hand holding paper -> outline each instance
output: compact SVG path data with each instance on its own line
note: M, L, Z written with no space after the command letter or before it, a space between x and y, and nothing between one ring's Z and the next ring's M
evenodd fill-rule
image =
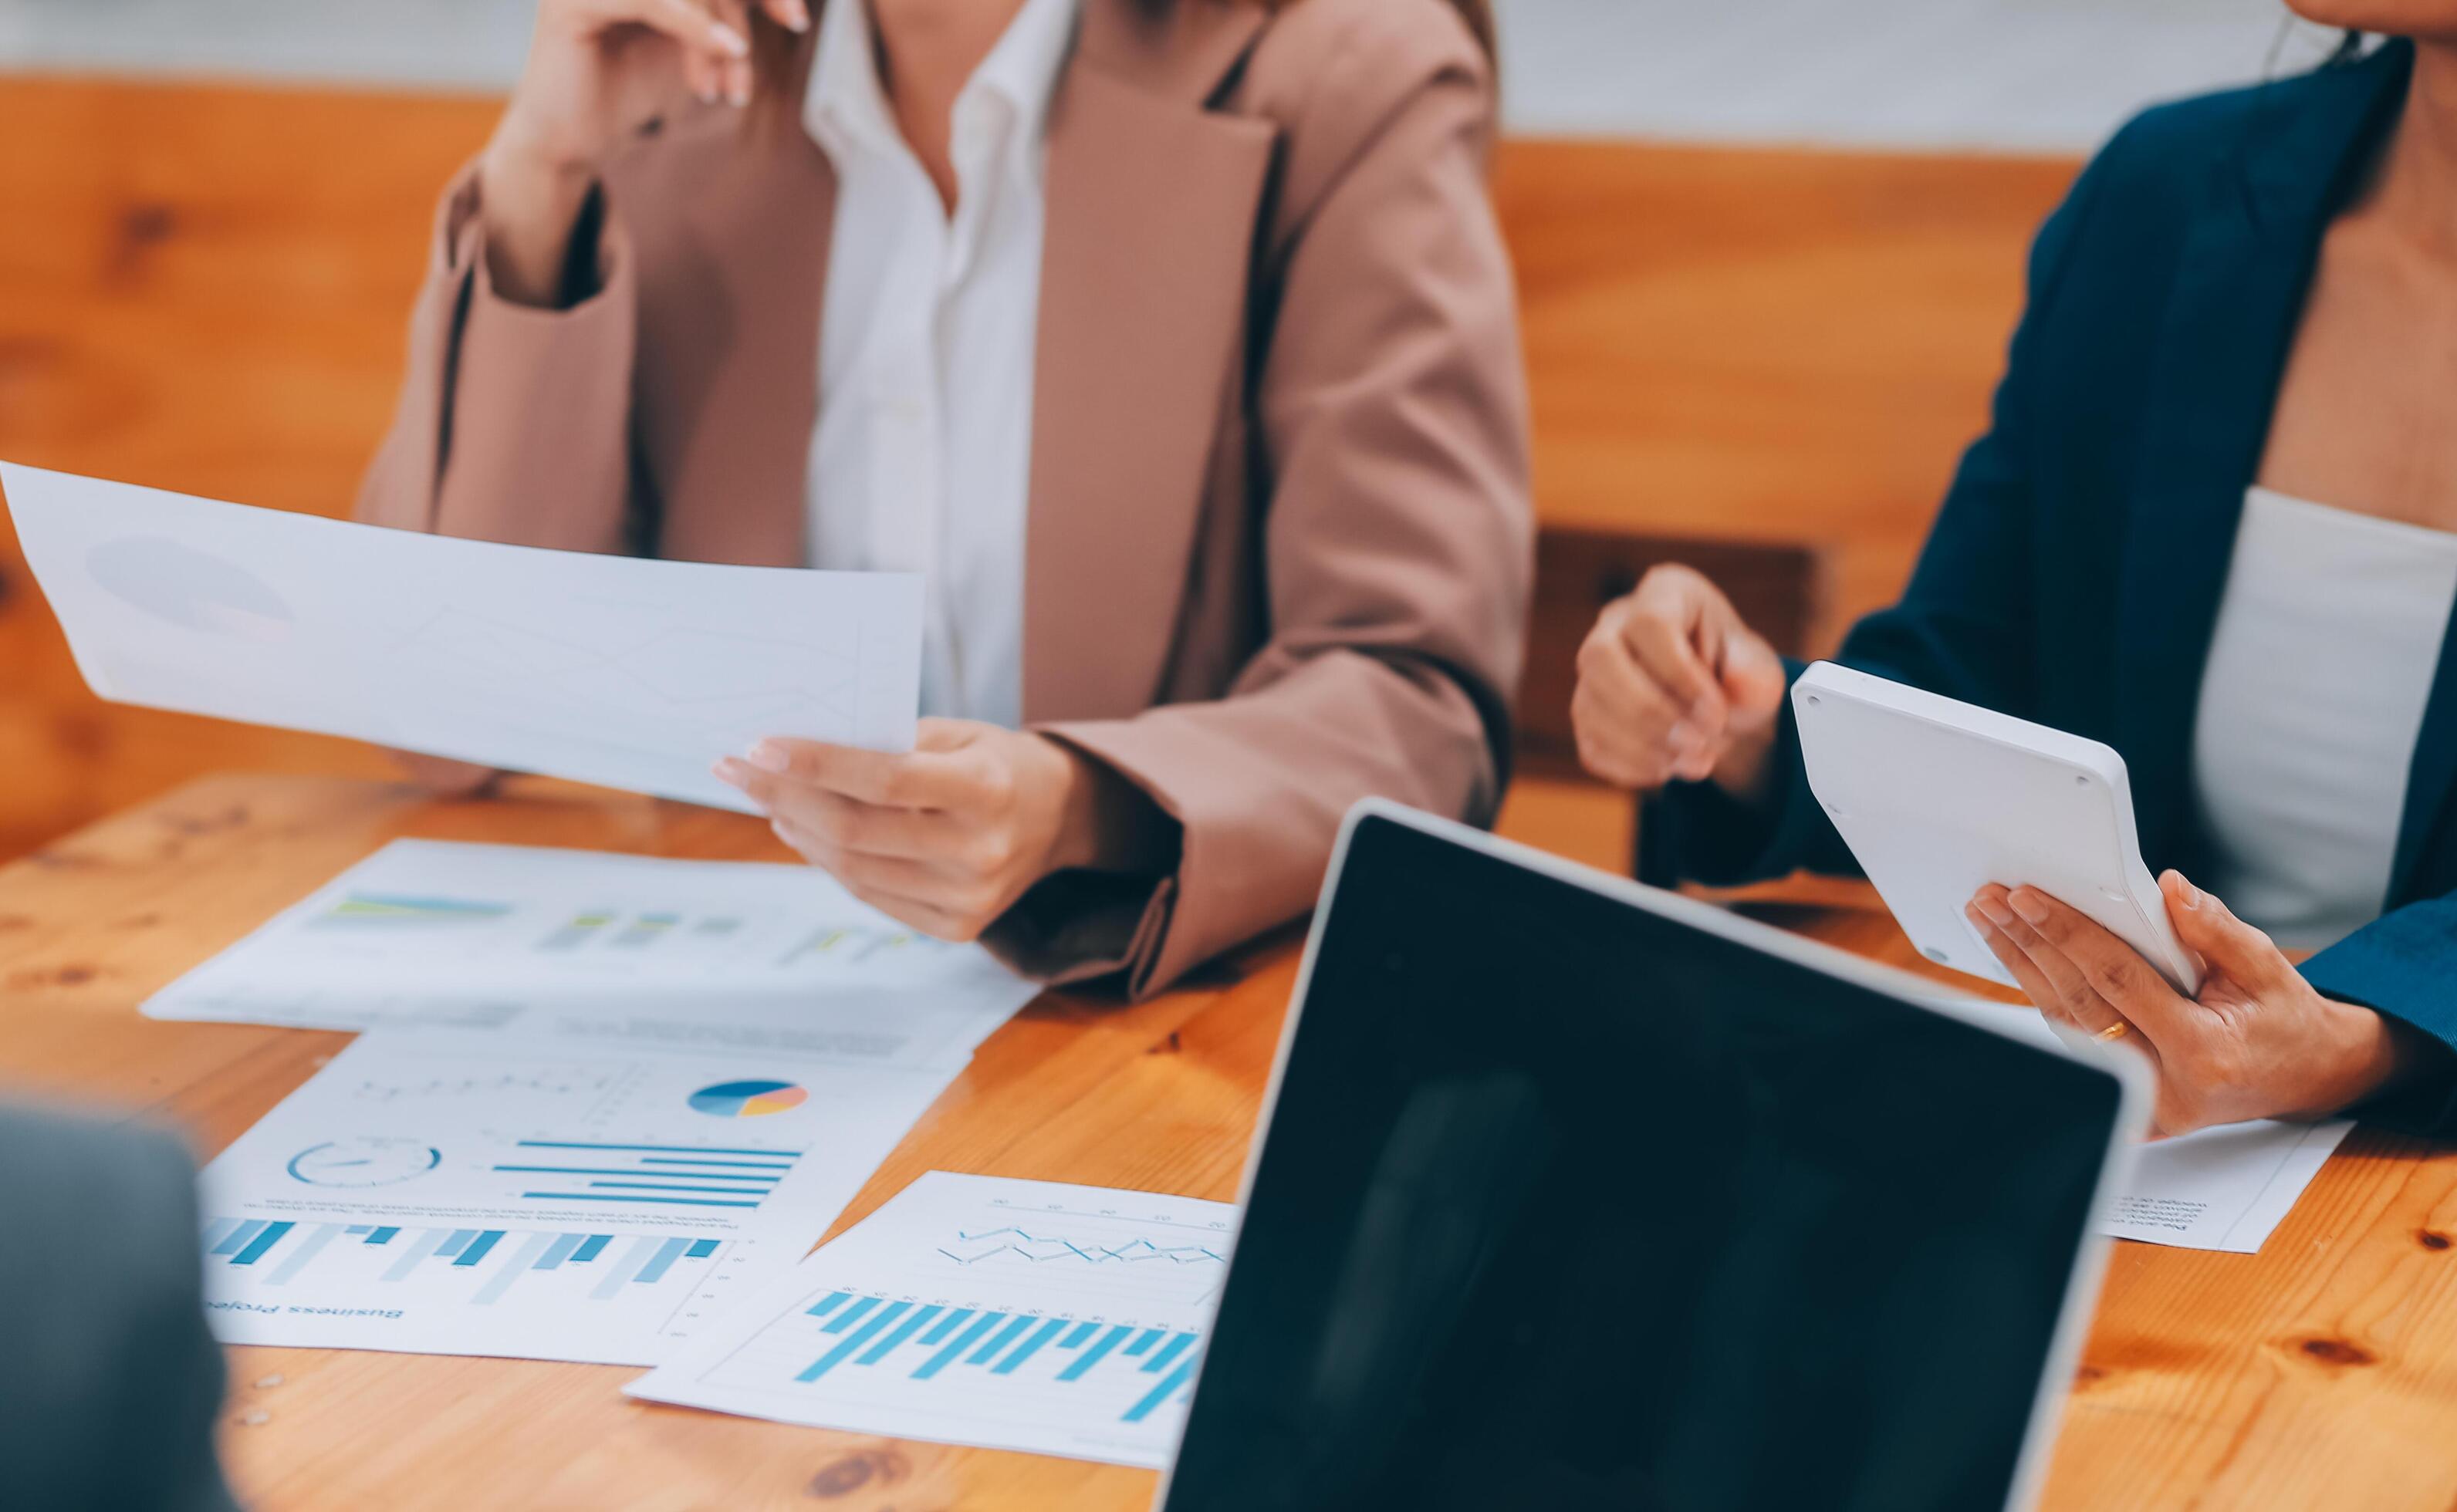
M113 701L364 740L488 766L531 771L749 811L745 797L709 773L710 762L775 735L897 752L912 747L919 699L922 593L918 577L714 565L550 551L388 530L0 464L0 476L29 560L93 692Z

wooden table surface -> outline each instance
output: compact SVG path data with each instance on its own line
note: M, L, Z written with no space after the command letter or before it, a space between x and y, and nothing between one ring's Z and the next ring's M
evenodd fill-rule
M2058 1447L2045 1504L2054 1508L2450 1508L2457 1488L2457 1160L2419 1144L2363 1130L2347 1142L2258 1257L2118 1244ZM220 1149L345 1043L341 1034L140 1019L140 1000L394 835L585 847L679 856L780 858L757 823L697 808L536 783L489 803L433 804L403 787L336 779L222 777L118 816L0 870L0 1077L14 1089L122 1108L184 1126L201 1157ZM822 1432L637 1403L617 1395L635 1370L521 1361L254 1348L235 1350L223 1443L241 1493L258 1508L803 1507L910 1512L947 1507L1125 1509L1147 1504L1157 1478L1114 1467ZM1232 1198L1297 964L1293 935L1261 944L1205 982L1135 1008L1052 994L995 1036L845 1213L849 1224L931 1168ZM1918 966L1889 920L1859 890L1828 885L1759 896L1750 912L1899 965Z

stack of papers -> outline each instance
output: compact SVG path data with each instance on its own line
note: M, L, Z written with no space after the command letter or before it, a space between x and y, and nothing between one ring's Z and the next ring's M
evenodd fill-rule
M146 1004L149 1015L367 1031L206 1168L207 1304L218 1338L234 1342L651 1364L725 1305L789 1272L997 1027L1038 992L979 950L917 937L809 867L671 861L522 848L399 841L350 869Z

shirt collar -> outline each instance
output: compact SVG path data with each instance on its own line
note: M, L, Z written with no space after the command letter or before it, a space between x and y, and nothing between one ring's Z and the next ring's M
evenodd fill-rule
M1059 81L1074 45L1082 0L1027 0L967 85L998 94L1014 110L1025 140L1040 141Z
M827 0L820 17L814 77L804 107L805 121L816 140L833 152L851 146L875 149L900 143L900 132L878 78L875 40L866 0ZM960 99L984 92L1001 100L1015 113L1022 140L1039 143L1060 78L1073 47L1082 0L1025 0L1013 20L964 87Z

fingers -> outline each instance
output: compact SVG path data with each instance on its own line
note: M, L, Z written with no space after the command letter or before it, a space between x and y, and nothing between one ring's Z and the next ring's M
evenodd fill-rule
M745 0L583 0L574 8L590 31L601 32L627 25L641 27L664 35L678 47L686 85L704 101L748 102L751 82L750 47Z
M2081 971L2096 992L2120 1011L2153 1007L2157 996L2175 997L2174 990L2135 950L2084 914L2037 889L2025 887L2012 890L2009 900L2013 910Z
M2180 942L2202 957L2206 966L2261 994L2301 975L2267 934L2237 918L2222 901L2199 889L2178 872L2170 869L2160 877L2160 886L2168 906L2170 919Z
M716 774L764 805L798 784L877 807L903 808L944 808L967 807L976 775L960 752L920 752L899 755L802 740L773 738L755 744L745 759L727 758L717 763Z
M719 0L719 4L730 4L733 14L732 20L692 0L597 0L590 8L601 27L624 21L655 30L671 38L687 51L730 60L748 59L751 51L747 31L741 24L741 0Z
M715 98L736 107L748 106L752 96L754 84L754 68L748 45L751 29L750 0L699 0L731 34L744 39L745 45L739 53L731 52L716 62L712 82L716 92Z
M1690 569L1671 564L1651 570L1631 594L1607 607L1580 648L1572 714L1584 764L1599 777L1633 788L1653 789L1674 779L1701 781L1712 776L1726 745L1727 706L1714 665L1728 640L1748 635L1711 582Z
M2045 1012L2093 1036L2107 1034L2123 1017L2095 990L2087 976L2013 908L2008 889L1992 885L1980 890L1970 907L1972 921L2001 961L2006 964L2027 994Z
M2044 1014L2081 1028L2064 1008L2061 995L2032 960L2028 953L1995 924L1976 899L1966 908L1966 915L1997 960L2013 976L2019 988ZM2096 1032L2092 1028L2083 1032Z
M763 0L762 8L776 24L793 32L800 33L809 31L811 20L805 0Z
M1702 734L1712 740L1722 735L1727 712L1720 685L1698 640L1710 603L1721 596L1698 574L1685 570L1650 572L1628 601L1617 623L1621 639L1643 672L1651 678Z
M1749 729L1770 724L1779 711L1789 684L1788 673L1781 657L1766 641L1736 621L1724 640L1720 673L1734 729Z
M1600 625L1580 650L1579 681L1570 709L1582 764L1597 777L1622 787L1649 791L1677 777L1702 776L1712 769L1713 750L1664 692L1640 667L1616 632Z
M863 902L938 938L962 943L976 939L998 914L994 891L977 879L951 877L939 868L911 858L866 854L846 849L835 838L781 815L771 822L774 833L812 865L829 872Z

